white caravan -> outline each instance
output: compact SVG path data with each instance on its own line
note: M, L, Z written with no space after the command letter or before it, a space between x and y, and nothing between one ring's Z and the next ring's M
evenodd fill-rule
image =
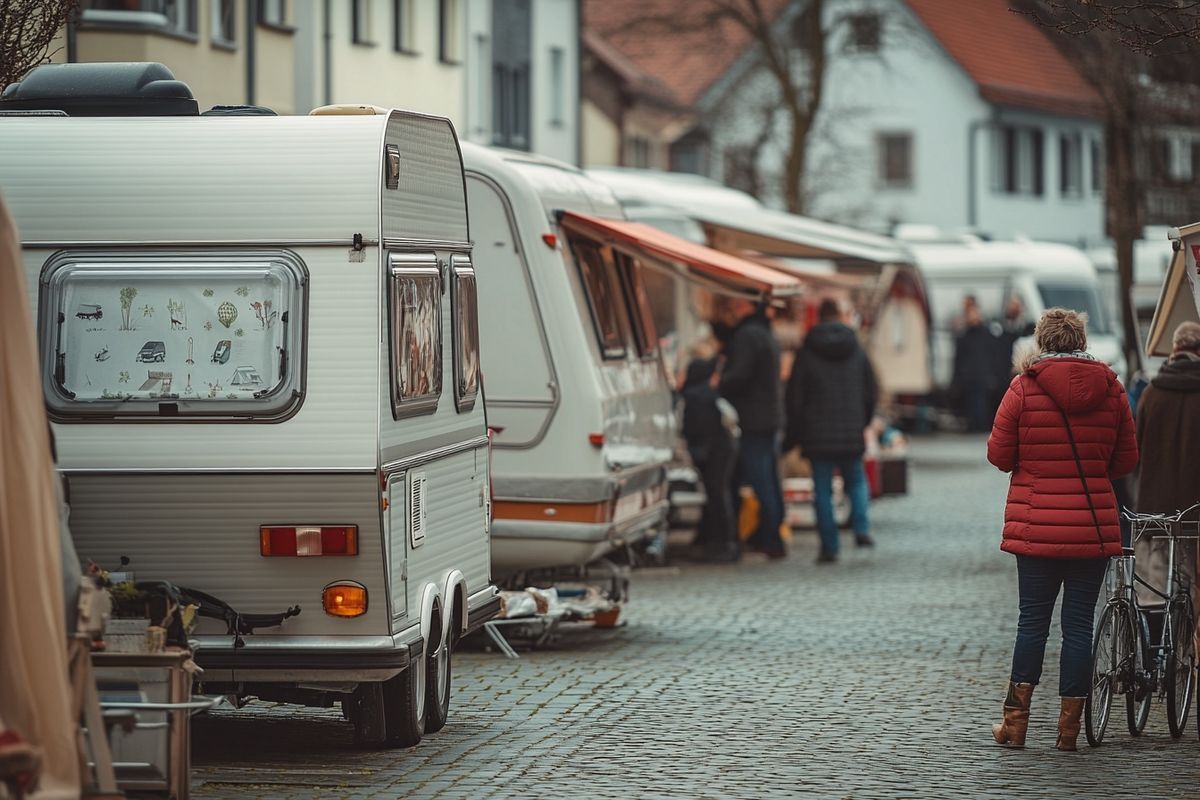
M71 526L80 556L114 569L124 556L138 580L165 580L224 601L225 622L202 619L195 635L205 691L315 704L341 702L361 743L410 745L445 724L450 695L450 651L459 637L498 613L499 597L490 580L488 438L479 383L477 301L462 167L455 132L447 119L395 111L361 116L0 117L0 182L19 229L39 321L45 396L57 436L60 465L71 481ZM67 83L86 84L87 73L72 73ZM45 107L70 107L70 100L45 100Z
M956 322L962 312L964 296L972 295L978 300L985 320L1000 320L1007 299L1013 295L1021 299L1028 320L1035 321L1046 308L1060 306L1088 313L1089 351L1112 366L1120 376L1124 374L1124 359L1115 326L1101 297L1095 268L1082 251L1069 245L1024 241L984 241L968 236L944 240L908 241L909 247L917 261L929 291L933 322L934 379L937 389L944 391L949 388L953 375Z
M662 529L667 511L666 465L671 461L676 434L669 384L659 357L659 344L647 300L645 268L661 268L727 292L766 296L795 289L795 279L627 221L611 191L573 167L537 156L463 144L481 296L480 320L490 423L494 430L494 488L493 565L498 576L544 568L580 566Z

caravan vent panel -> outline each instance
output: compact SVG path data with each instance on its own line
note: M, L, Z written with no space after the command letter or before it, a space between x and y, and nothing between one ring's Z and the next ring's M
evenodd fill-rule
M388 124L385 147L397 147L399 160L398 191L383 190L383 237L390 241L431 241L465 243L469 241L464 178L457 140L449 120L404 112L393 112Z
M425 537L427 516L425 501L427 478L424 472L411 475L409 479L408 516L410 539L412 547L418 547L423 541Z

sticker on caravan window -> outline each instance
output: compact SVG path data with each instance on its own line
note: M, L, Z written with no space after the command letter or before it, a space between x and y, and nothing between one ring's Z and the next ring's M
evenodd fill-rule
M236 406L255 410L287 398L296 384L301 329L302 277L297 264L279 260L228 257L210 260L165 257L128 259L89 256L78 260L60 259L48 269L44 281L42 330L51 405L66 413L90 413L103 406L116 415L159 413L158 403L172 402L171 413L237 413Z

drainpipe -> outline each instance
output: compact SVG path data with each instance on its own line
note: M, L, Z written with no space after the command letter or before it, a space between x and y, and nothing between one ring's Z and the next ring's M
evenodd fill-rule
M74 63L78 61L77 42L77 20L78 16L81 12L77 9L68 19L66 27L66 55L68 63Z
M251 0L246 5L246 105L256 105L256 64L255 51L257 20L257 3Z
M583 41L584 25L584 10L582 0L576 0L576 15L577 19L576 42L577 46L576 61L576 99L575 126L576 166L583 167L583 75L583 67L584 45Z
M332 20L331 0L323 0L323 20L322 25L323 29L322 44L323 55L322 60L323 88L323 105L330 105L332 101Z

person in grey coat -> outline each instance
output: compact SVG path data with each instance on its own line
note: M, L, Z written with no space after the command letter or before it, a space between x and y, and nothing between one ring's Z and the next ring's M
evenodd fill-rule
M865 451L864 433L873 416L878 397L877 384L871 364L853 329L844 323L842 309L836 301L827 298L819 305L820 322L809 331L793 365L786 393L787 429L784 451L797 447L813 466L814 502L821 542L818 563L831 563L837 560L839 549L838 528L833 509L833 477L835 470L840 472L852 507L852 523L858 547L873 547L868 518L869 489L863 462Z

